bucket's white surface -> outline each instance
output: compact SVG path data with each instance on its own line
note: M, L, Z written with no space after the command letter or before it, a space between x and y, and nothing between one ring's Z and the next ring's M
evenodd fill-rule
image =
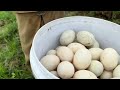
M39 60L45 55L48 50L56 48L59 44L59 38L61 34L63 31L71 29L77 32L80 31L85 30L90 32L93 33L93 34L98 42L100 43L101 48L104 48L102 49L109 47L114 48L120 55L120 41L119 43L120 35L120 25L114 23L106 20L91 17L79 16L72 16L70 17L66 17L58 19L55 20L48 23L39 29L34 38L30 53L30 62L33 74L36 79L59 79L52 74L41 64Z

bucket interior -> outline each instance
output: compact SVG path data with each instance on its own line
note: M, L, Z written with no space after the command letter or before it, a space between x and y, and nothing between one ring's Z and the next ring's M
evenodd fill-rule
M51 22L45 25L39 30L34 39L33 46L34 51L36 56L39 60L51 49L55 49L59 44L60 46L59 41L60 35L66 30L74 30L75 32L82 31L88 31L92 33L95 37L95 38L99 43L101 48L107 48L109 47L114 48L120 55L120 41L119 43L120 35L120 26L116 24L105 20L89 17L76 17L72 16L74 17L69 18L59 19Z

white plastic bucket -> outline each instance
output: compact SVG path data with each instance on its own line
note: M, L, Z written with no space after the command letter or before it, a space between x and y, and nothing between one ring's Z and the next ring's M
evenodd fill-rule
M33 74L36 80L37 79L59 79L52 74L41 64L39 60L46 54L48 50L56 48L59 44L59 38L61 34L63 31L71 29L77 32L83 30L89 31L89 32L93 33L93 34L98 42L100 43L101 48L104 48L111 47L118 51L119 55L120 53L120 41L119 43L120 35L120 25L114 23L106 20L91 17L81 16L73 16L69 17L66 17L54 20L46 24L42 27L39 29L34 38L31 49L30 54L30 62Z

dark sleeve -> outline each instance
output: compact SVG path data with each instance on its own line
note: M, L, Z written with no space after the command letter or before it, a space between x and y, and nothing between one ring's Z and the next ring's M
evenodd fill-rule
M35 12L39 12L37 11L15 11L15 13L26 13Z
M16 11L14 12L19 14L22 13L33 13L33 12L38 14L39 15L43 15L47 12L45 11Z

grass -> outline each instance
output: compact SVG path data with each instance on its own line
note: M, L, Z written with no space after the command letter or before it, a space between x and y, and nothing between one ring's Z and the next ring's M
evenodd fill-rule
M99 18L105 19L116 23L119 24L120 24L120 11L75 11L66 13L67 15L68 16L75 16L76 15L87 16Z
M0 14L0 21L1 21L5 24L0 27L0 79L33 79L33 75L32 74L27 68L24 64L25 64L25 59L23 53L21 49L20 41L18 33L17 25L15 15L11 12L1 11Z
M24 64L25 64L25 60L24 55L21 48L20 41L18 33L17 25L15 16L12 12L4 11L0 11L0 79L34 79L34 78L32 74L27 68ZM66 15L67 16L81 15L86 16L97 17L109 20L110 21L112 21L116 23L120 24L120 11L103 12L93 11L75 11L73 12L67 12Z

